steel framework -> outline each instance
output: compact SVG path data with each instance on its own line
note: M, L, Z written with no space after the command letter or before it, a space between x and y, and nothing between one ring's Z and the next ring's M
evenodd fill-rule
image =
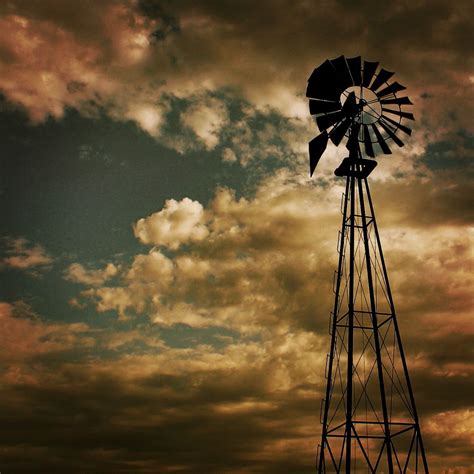
M330 318L329 332L331 336L330 349L326 362L327 393L321 404L322 439L318 449L317 466L318 473L429 473L414 398L401 338L367 178L373 162L362 158L359 148L355 147L335 173L346 177L346 187L341 201L342 223L338 241L339 263L334 279L334 308Z

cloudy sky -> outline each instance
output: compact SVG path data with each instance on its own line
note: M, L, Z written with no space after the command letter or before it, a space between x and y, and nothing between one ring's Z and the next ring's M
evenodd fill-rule
M371 187L432 473L469 474L474 473L474 324L472 318L473 127L474 93L472 1L466 0L367 1L325 0L194 1L114 0L5 0L0 4L0 184L2 227L0 266L0 362L0 468L1 472L188 473L314 473L315 450L320 438L319 405L325 387L324 366L329 341L327 332L343 182L332 175L345 150L330 146L312 180L308 176L307 143L316 133L305 99L306 78L321 61L344 54L382 62L408 90L417 122L407 145L382 158L371 176Z

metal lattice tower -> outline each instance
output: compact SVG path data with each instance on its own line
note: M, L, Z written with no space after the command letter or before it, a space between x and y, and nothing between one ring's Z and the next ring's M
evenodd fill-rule
M312 174L330 139L337 145L346 137L349 155L334 172L338 176L345 177L346 184L341 205L342 223L338 243L339 262L334 281L335 300L329 326L331 339L325 374L327 380L326 393L321 405L322 440L318 448L317 473L429 473L415 402L402 343L367 177L378 163L362 157L360 143L364 144L366 155L373 157L378 150L390 155L389 139L403 147L403 143L395 134L399 130L411 135L411 130L401 123L402 118L413 120L413 115L401 110L401 106L412 104L407 97L397 97L395 93L406 88L396 82L391 84L386 81L394 74L381 68L377 74L378 63L342 57L326 61L314 71L308 82L307 96L311 97L310 108L322 133L310 142L310 170ZM385 114L398 116L398 122ZM391 103L396 109L387 109Z

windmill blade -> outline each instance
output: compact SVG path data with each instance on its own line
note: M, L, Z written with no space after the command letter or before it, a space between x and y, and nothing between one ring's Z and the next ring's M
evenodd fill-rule
M350 130L349 137L347 142L346 147L350 152L356 152L359 148L359 132L361 127L361 123L357 122L354 122Z
M363 126L364 142L365 150L367 155L371 157L375 157L375 154L373 148L370 134L368 125L364 124Z
M379 63L378 62L374 62L364 61L363 75L363 79L362 84L364 87L368 87L377 68Z
M392 154L393 145L389 140L401 147L405 145L400 133L411 135L413 130L405 125L407 120L415 120L414 116L406 106L413 106L409 97L399 93L407 88L393 79L394 73L381 67L378 62L362 60L361 56L347 57L342 55L333 59L328 59L315 69L308 80L307 93L309 99L309 110L320 130L320 134L309 143L310 161L310 171L312 175L330 140L338 147L344 141L345 146L349 151L349 157L342 162L359 157L374 158L378 154ZM350 169L341 165L336 171L336 175L347 176ZM363 88L371 89L368 98L364 98ZM362 167L358 170L362 173L368 170L368 174L371 170ZM376 103L381 104L376 107L370 105Z
M399 91L406 89L406 87L402 85L397 82L395 82L375 94L380 98L381 98Z
M334 84L336 80L334 68L329 60L327 60L315 69L309 78L307 87L306 96L312 98L330 100L338 101L341 92L335 90Z
M309 142L310 169L310 176L312 176L317 165L322 155L326 149L328 141L328 134L325 130L324 132L317 136Z
M375 124L371 124L372 128L374 131L377 141L381 148L385 155L386 154L390 154L392 153L390 149L384 140L380 132Z
M347 64L349 68L353 81L353 85L360 86L362 82L361 69L361 58L362 57L359 56L351 58L346 58Z
M409 98L407 97L399 97L401 98L382 99L380 102L381 104L386 105L394 104L399 105L413 105Z
M333 128L333 129L330 133L330 137L333 143L337 146L339 145L346 133L352 122L350 118L346 117L343 121Z
M407 119L414 120L414 115L411 113L409 113L397 110L393 110L385 108L382 107L382 111L390 113Z
M394 74L394 72L391 72L386 70L382 68L375 79L370 88L371 90L375 92L382 84L388 81Z
M408 135L411 135L412 131L411 129L394 120L387 116L383 116L380 118L380 122L385 121L389 122L394 125L396 130L399 129Z
M344 118L344 115L341 110L336 112L319 116L316 119L317 124L321 132L322 131L323 131L335 124Z
M403 147L404 145L404 143L397 137L395 133L385 122L381 121L379 123L389 136L389 137L393 139L393 140L399 147Z
M347 88L353 85L352 79L345 57L342 55L335 59L332 59L331 62L336 72L337 82L339 88L341 93Z
M312 115L323 113L333 112L341 110L341 106L340 102L326 101L310 99L309 104L309 108L311 116Z

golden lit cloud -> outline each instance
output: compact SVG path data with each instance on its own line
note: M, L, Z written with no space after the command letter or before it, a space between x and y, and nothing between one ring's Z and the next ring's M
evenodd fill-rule
M172 249L178 248L181 243L185 243L189 241L198 241L204 239L208 235L208 231L204 223L204 216L202 204L185 197L182 201L178 202L173 199L167 200L164 208L160 211L146 218L141 219L135 224L134 229L135 236L144 244L163 246L168 246Z
M20 270L34 271L47 269L50 267L54 260L45 250L41 245L37 244L31 245L25 238L18 238L16 239L6 239L6 256L1 263L8 267Z
M81 283L85 285L98 286L102 284L107 280L117 275L119 271L119 267L111 263L108 263L103 270L98 269L94 270L86 269L81 263L73 263L66 269L64 277L67 280L77 283Z
M192 129L199 139L208 150L212 150L219 143L219 132L228 121L227 111L224 105L219 101L215 99L209 99L206 101L191 105L181 115L181 122L186 126Z
M465 50L470 38L461 35L465 19L457 13L468 7L466 1L451 6L439 1L434 4L424 1L408 8L369 2L360 10L334 0L318 8L310 8L306 2L296 2L289 7L283 2L264 2L248 16L245 5L238 14L225 2L220 5L204 2L197 5L186 1L161 7L152 2L112 1L81 5L81 16L95 19L84 23L76 19L75 6L44 3L41 8L36 3L10 2L2 9L0 41L5 72L0 79L0 89L8 99L23 106L34 121L43 120L46 116L61 117L66 107L73 107L88 115L104 109L111 117L121 120L132 120L153 136L159 136L162 120L163 94L185 97L222 88L237 91L247 100L261 110L271 107L288 117L306 118L306 105L302 97L307 77L315 66L338 51L350 54L354 50L371 60L384 58L384 65L400 74L400 80L412 82L412 97L416 96L416 114L430 134L439 134L460 123L469 124L469 109L472 104L472 83L467 62L455 59ZM210 150L217 144L216 131L225 123L226 113L212 101L200 101L183 116L183 123L193 129L201 142ZM366 22L368 10L374 21ZM383 21L385 27L380 30L378 21ZM417 18L416 28L410 23ZM272 21L267 20L271 11Z

